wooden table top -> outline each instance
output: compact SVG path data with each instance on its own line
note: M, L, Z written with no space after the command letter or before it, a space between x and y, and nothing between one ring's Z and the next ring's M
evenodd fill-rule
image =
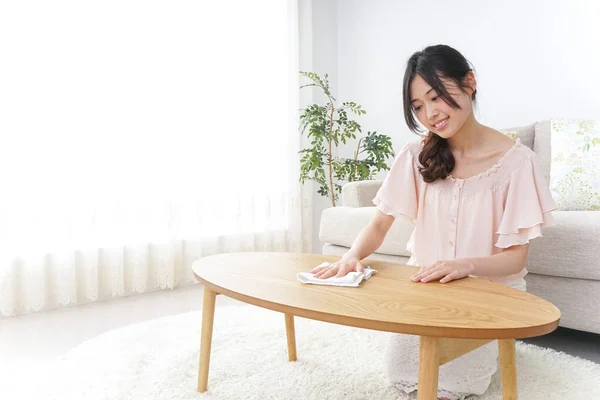
M494 339L527 338L546 334L556 329L560 318L560 311L551 303L531 294L499 284L475 278L467 278L444 284L435 283L416 283L409 280L418 267L379 261L365 260L364 264L378 271L370 279L361 283L359 287L343 287L303 284L296 279L297 272L307 272L324 261L333 262L339 260L338 256L292 253L267 253L255 252L223 254L205 257L193 263L193 272L199 281L216 292L247 303L297 316L339 324L377 330L418 335L453 338Z

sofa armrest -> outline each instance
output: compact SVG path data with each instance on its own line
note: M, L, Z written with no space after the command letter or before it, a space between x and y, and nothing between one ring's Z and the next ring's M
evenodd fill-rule
M373 200L376 194L383 182L382 180L371 180L365 181L349 182L342 187L342 194L341 199L342 206L351 207L368 207L373 206Z

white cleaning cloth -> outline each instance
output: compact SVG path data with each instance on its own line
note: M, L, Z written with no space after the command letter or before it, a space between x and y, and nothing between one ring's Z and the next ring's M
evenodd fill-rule
M364 268L364 273L352 271L342 277L336 277L334 276L326 279L314 278L314 274L307 272L297 274L297 278L300 282L309 284L330 285L337 286L358 287L361 281L369 279L375 271L368 266ZM316 267L328 266L329 262L325 262Z

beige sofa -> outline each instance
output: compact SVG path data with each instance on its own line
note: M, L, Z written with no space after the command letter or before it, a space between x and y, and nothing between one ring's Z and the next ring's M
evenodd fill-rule
M529 273L526 277L528 291L550 301L562 311L561 326L589 332L600 333L600 261L598 257L600 245L600 211L553 211L556 225L544 229L544 236L531 241L527 267ZM364 181L346 184L342 189L341 206L329 208L323 211L320 226L320 239L324 244L322 250L323 254L340 256L346 252L360 231L368 222L375 211L372 200L383 181ZM517 133L523 143L534 150L538 155L548 183L550 175L550 121L543 121L529 126L507 129ZM406 244L412 232L412 226L400 220L396 220L381 247L369 258L405 263L410 255L406 250Z

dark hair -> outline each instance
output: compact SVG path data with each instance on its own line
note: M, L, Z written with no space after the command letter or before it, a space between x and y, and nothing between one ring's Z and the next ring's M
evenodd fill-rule
M421 132L411 104L410 85L416 75L421 76L425 82L431 86L445 103L454 108L461 108L448 92L441 79L445 78L450 79L456 83L458 87L464 90L468 87L464 79L469 72L475 70L466 58L456 50L446 45L436 45L427 47L421 51L415 52L408 60L403 83L403 96L405 120L410 130L416 133ZM455 165L455 161L448 145L449 141L430 131L425 137L423 149L419 156L419 161L422 166L419 170L425 182L432 182L438 179L444 179L449 176ZM476 89L471 96L474 103L476 100Z

